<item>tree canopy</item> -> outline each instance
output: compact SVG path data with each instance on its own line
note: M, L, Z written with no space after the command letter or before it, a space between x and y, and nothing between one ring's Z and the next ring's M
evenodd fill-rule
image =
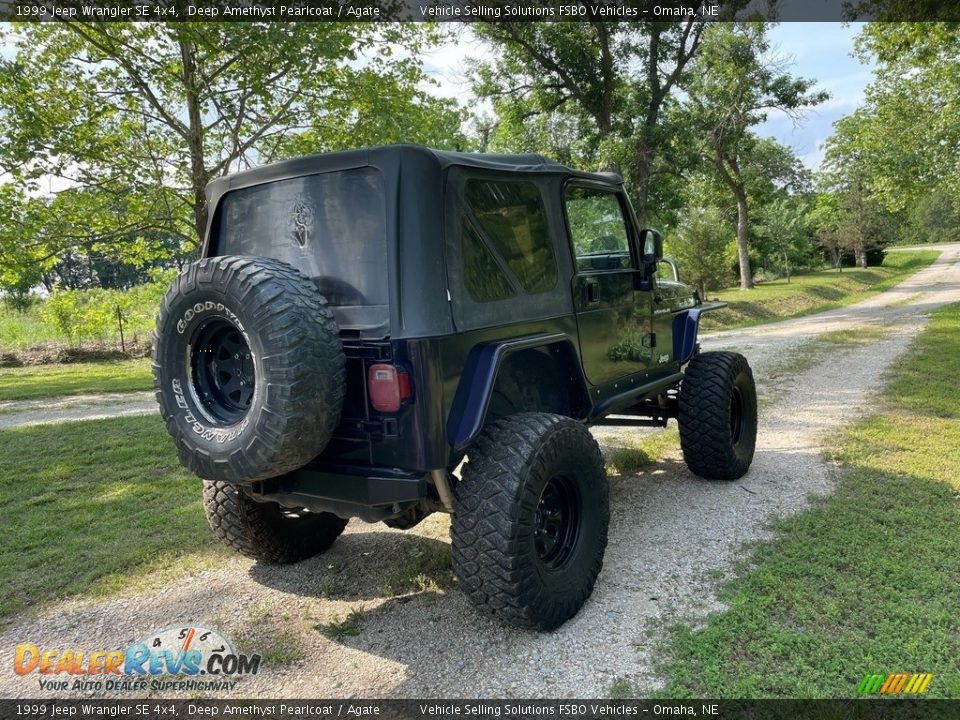
M29 231L20 223L18 256L49 262L72 250L95 251L106 248L134 264L155 253L169 251L170 237L187 252L198 244L208 220L204 188L212 178L289 155L394 140L462 143L460 110L451 102L435 99L419 86L426 78L415 55L433 32L422 26L333 23L103 23L23 23L5 34L17 50L14 59L0 59L0 167L28 197L24 213L34 222ZM40 181L57 184L54 194L45 193ZM383 49L396 47L406 52L399 58Z

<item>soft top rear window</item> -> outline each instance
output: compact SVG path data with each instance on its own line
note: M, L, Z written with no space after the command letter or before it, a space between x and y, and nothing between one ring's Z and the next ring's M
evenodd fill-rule
M341 327L361 329L386 328L388 324L388 283L385 192L383 179L379 169L367 167L292 178L230 191L219 203L217 253L271 257L288 263L314 279L334 310Z

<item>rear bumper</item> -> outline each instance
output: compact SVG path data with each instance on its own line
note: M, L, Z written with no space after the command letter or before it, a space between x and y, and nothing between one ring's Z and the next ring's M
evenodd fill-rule
M413 474L391 468L377 468L340 465L304 468L284 476L257 483L252 486L250 496L255 500L263 502L275 502L287 508L305 508L313 512L330 512L344 518L357 517L368 522L375 522L399 515L406 510L431 497L425 474Z

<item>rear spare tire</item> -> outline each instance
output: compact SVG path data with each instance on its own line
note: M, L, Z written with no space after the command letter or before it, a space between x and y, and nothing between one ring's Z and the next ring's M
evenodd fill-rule
M336 322L314 283L296 269L280 261L252 257L224 256L203 259L187 267L171 284L163 300L154 336L153 365L156 395L167 429L173 438L182 464L206 481L248 482L278 476L305 465L324 449L340 419L345 386L345 362Z

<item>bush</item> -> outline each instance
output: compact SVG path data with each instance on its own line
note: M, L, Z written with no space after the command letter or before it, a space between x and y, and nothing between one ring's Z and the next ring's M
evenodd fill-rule
M158 308L167 286L175 275L175 271L152 273L150 283L133 287L125 291L100 289L64 290L55 290L43 304L40 313L42 320L71 345L78 345L85 341L95 340L102 341L112 340L119 343L122 329L124 342L129 343L148 333L152 329Z
M25 313L37 304L39 298L29 290L25 292L17 290L9 290L4 292L3 297L3 305L10 310L21 313Z

